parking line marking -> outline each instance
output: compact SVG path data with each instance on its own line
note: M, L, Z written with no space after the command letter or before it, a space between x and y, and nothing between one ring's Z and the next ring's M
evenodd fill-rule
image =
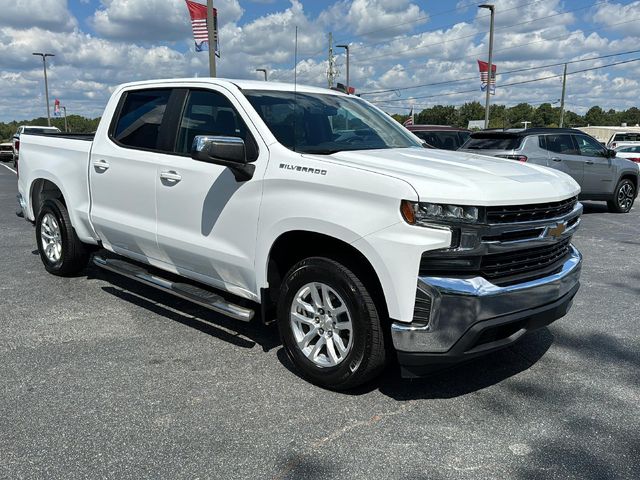
M17 174L16 170L15 170L12 168L2 163L3 164L0 164L1 165L5 167L14 173Z

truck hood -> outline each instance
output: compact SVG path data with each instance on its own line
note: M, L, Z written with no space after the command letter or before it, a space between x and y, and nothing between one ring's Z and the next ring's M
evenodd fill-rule
M577 195L580 191L579 185L570 177L562 172L541 166L465 152L414 148L348 151L337 152L329 157L343 164L399 178L409 183L416 191L421 201L485 206L541 203L561 200Z

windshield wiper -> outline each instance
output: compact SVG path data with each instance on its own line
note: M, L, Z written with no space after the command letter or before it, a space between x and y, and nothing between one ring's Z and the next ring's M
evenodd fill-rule
M299 153L306 154L328 155L342 151L342 149L307 149L309 150L304 150L298 151Z

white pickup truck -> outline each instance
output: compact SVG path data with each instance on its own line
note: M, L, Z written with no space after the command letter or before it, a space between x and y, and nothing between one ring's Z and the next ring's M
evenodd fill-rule
M423 148L420 140L367 101L337 91L275 83L202 78L163 80L125 84L115 89L94 136L22 134L19 199L25 218L35 224L37 246L46 270L59 276L82 272L91 257L96 265L190 300L241 321L277 322L285 349L303 377L331 389L348 389L371 379L396 357L405 376L414 376L508 346L530 331L565 316L579 287L581 255L570 243L582 213L578 185L563 173L542 167L472 154Z

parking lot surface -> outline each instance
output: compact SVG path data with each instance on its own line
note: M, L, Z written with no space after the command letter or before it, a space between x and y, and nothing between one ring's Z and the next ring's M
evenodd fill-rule
M640 477L640 208L622 216L608 213L604 204L588 202L580 231L573 240L584 256L582 286L569 315L507 349L421 380L401 380L392 369L374 384L349 394L324 391L304 381L292 371L274 329L255 324L242 324L93 267L76 278L58 278L46 273L37 254L33 227L15 214L16 177L10 169L0 165L0 478L131 478L384 479L569 478L592 479Z

